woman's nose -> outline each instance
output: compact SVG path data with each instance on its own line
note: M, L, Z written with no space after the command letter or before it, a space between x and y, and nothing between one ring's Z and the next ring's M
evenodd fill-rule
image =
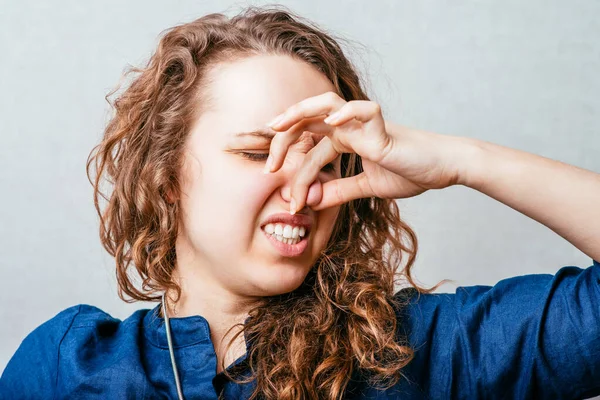
M305 207L309 207L314 206L320 203L322 199L322 184L318 178L309 186L308 191L305 202ZM283 199L289 203L291 200L291 180L288 180L282 187L281 192ZM296 202L300 200L297 193L295 193ZM298 210L298 212L302 212L303 210Z

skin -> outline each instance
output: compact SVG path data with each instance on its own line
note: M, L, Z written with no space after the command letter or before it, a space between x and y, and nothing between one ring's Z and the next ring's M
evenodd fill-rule
M340 177L340 157L334 161L335 171L321 171L308 191L306 206L298 212L313 217L313 223L307 248L301 256L292 258L282 256L268 241L259 225L271 214L290 211L290 181L307 153L323 137L307 131L291 146L285 163L278 172L266 175L263 171L271 141L254 137L235 138L235 134L265 128L266 122L291 105L306 98L334 90L332 83L311 65L285 56L264 55L251 57L220 65L211 71L209 95L214 101L211 108L202 114L191 129L184 150L185 164L182 172L181 225L176 244L177 262L174 277L182 287L182 299L169 312L174 318L201 314L209 323L218 359L224 358L227 366L245 352L243 337L228 355L223 354L224 334L232 325L244 322L249 308L261 297L287 293L299 287L331 235L340 206L317 211L310 208L321 200L321 183ZM241 151L265 154L259 162L245 158Z

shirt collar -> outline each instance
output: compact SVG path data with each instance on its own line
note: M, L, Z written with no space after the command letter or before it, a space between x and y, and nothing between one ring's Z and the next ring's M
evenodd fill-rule
M209 325L208 321L200 315L194 315L185 317L169 317L171 336L173 344L173 348L178 348L196 345L201 343L208 344L212 344ZM166 332L165 321L159 314L161 304L158 304L156 307L148 311L144 317L144 333L146 338L154 345L161 348L168 349L168 341ZM246 350L248 350L250 345L249 338L245 335ZM245 323L251 318L247 316Z
M169 317L172 342L174 348L178 348L195 345L201 343L212 343L210 333L208 321L203 317L198 315L183 317L179 318ZM164 318L159 315L161 304L159 304L153 309L149 310L144 318L144 330L146 338L154 345L158 347L168 349L168 343Z

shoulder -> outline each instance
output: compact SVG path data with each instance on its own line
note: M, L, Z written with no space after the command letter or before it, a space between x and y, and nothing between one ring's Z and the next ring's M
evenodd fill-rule
M73 323L76 317L80 314L82 305L76 305L67 308L59 312L54 316L41 324L25 337L22 344L30 345L41 344L40 342L44 341L48 343L60 341Z
M409 342L412 347L416 347L430 340L432 335L443 333L434 328L440 324L448 327L454 325L456 321L455 307L456 295L451 293L433 293L427 294L421 293L412 287L407 287L397 292L394 297L398 322L398 326L402 329L404 335L408 336Z
M542 397L580 397L586 389L595 394L599 394L600 370L600 329L598 307L600 296L600 264L594 259L590 267L563 266L554 274L529 274L506 278L492 285L459 286L454 293L421 294L415 288L406 288L396 293L398 325L399 333L407 339L416 354L408 367L409 374L423 385L431 396L435 397L449 387L461 388L461 394L473 397L485 397L500 390L506 393L517 393L524 390ZM551 380L556 383L553 387L542 383ZM570 371L558 375L555 371Z
M114 317L105 311L95 306L87 304L79 304L67 308L59 312L54 316L37 327L24 339L21 346L25 345L39 347L38 351L49 346L58 345L74 332L87 332L90 334L99 329L106 333L108 326L116 326L122 324L124 321Z
M555 303L555 312L568 299L573 301L584 292L590 297L596 297L600 282L600 263L594 260L589 268L582 268L575 266L563 266L554 274L528 274L505 278L492 285L458 286L454 293L440 293L422 294L412 287L405 288L397 292L394 298L398 303L397 316L414 330L425 329L431 334L440 322L446 327L459 324L465 329L472 325L478 327L483 321L488 322L492 319L506 323L514 322L516 318L540 318L542 312L547 313L549 304ZM592 307L593 303L582 305ZM443 334L451 333L446 329Z
M87 348L93 343L97 343L102 339L110 340L116 338L117 328L125 322L115 318L98 307L86 304L79 304L67 308L59 312L54 316L38 326L25 337L5 368L0 379L0 398L15 398L22 394L38 395L43 394L47 396L54 393L57 384L59 367L63 369L77 359L83 357L81 350ZM141 314L147 310L140 310L125 321L142 320Z

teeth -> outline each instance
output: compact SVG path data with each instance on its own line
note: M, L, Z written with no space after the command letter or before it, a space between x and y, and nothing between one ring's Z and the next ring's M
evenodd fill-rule
M274 224L267 224L264 228L265 232L272 235L278 240L284 243L289 244L295 244L299 242L306 234L306 229L302 227L288 225Z
M285 238L281 236L274 235L274 236L277 240L286 244L288 244L292 245L297 243L302 239L300 238Z
M305 227L301 227L288 225L274 224L267 224L264 229L266 233L273 234L284 237L284 238L289 239L293 238L304 237L306 233Z

